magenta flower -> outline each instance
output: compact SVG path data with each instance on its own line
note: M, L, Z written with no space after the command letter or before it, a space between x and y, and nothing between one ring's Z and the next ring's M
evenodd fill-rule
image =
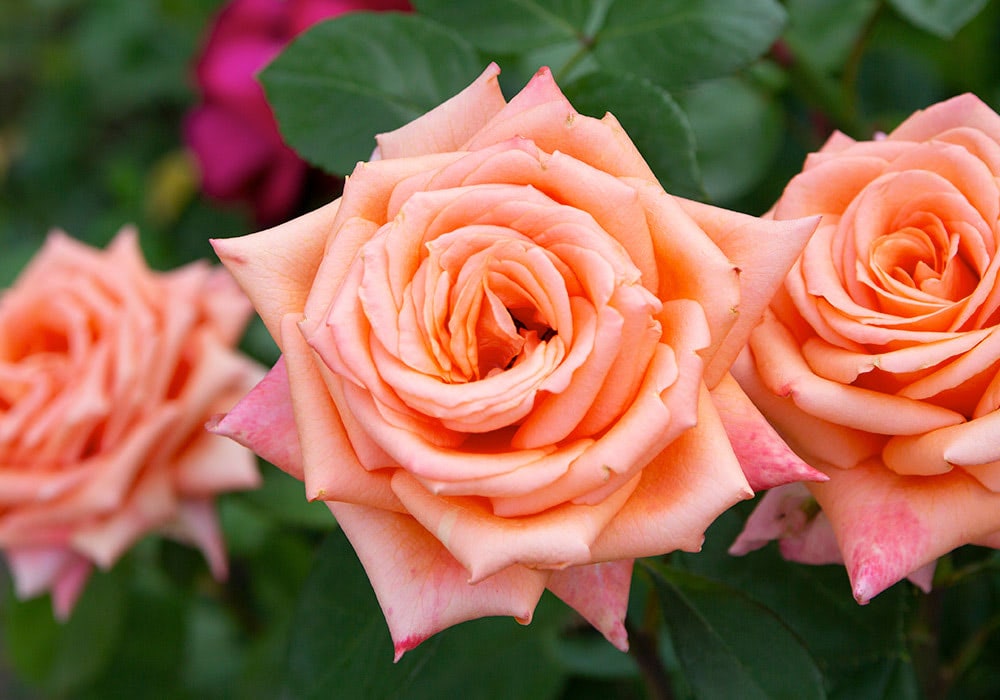
M196 65L196 78L202 101L188 116L185 123L185 139L197 159L204 193L223 202L249 202L259 224L276 223L292 214L305 184L308 167L283 141L256 74L278 55L292 38L319 21L356 10L408 10L407 0L234 0L226 5L215 19Z

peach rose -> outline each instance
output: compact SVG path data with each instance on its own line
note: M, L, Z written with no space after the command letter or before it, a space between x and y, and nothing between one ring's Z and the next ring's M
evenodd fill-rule
M675 199L665 193L617 121L609 115L599 120L577 114L544 68L512 101L504 101L493 65L465 91L419 119L379 138L375 161L357 165L339 201L287 224L249 237L215 242L216 250L246 290L284 353L281 363L216 427L305 481L307 497L326 501L360 556L386 616L398 657L431 634L457 622L487 615L511 615L526 623L545 587L567 601L621 649L627 645L623 623L633 558L700 547L705 528L723 509L752 494L725 432L729 428L744 456L769 455L774 463L750 473L756 484L799 478L811 471L784 446L728 374L729 365L817 221L769 222Z
M94 564L109 568L134 541L153 529L199 545L217 578L226 575L226 558L211 499L217 492L255 487L259 481L253 453L204 431L204 422L213 414L228 408L263 374L261 368L231 349L243 331L251 306L226 272L198 262L169 273L154 273L146 267L133 229L123 229L104 252L54 232L12 287L0 296L0 546L5 552L19 597L51 591L55 613L62 618L68 616Z
M902 578L932 564L940 556L965 543L997 544L1000 531L1000 338L1000 286L997 281L1000 202L1000 117L972 95L963 95L914 114L889 135L860 143L838 133L807 159L803 171L791 181L772 211L777 220L820 214L823 221L797 261L734 372L751 397L799 454L830 477L829 481L809 487L832 526L858 601L862 603Z

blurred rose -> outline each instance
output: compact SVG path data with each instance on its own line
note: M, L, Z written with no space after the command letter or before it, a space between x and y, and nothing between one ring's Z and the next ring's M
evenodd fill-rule
M998 218L1000 211L1000 117L972 95L963 95L913 115L889 135L861 143L836 133L790 183L772 211L777 220L822 214L822 223L788 276L735 372L749 394L797 452L831 479L809 487L831 524L858 601L864 602L900 579L934 563L937 558L964 543L996 544L1000 527L1000 370Z
M200 546L218 579L226 575L226 558L212 503L218 492L255 487L259 481L253 454L203 430L205 421L215 413L228 409L264 373L258 366L231 349L241 335L251 308L227 272L197 262L169 273L154 273L146 267L133 230L123 229L105 251L96 250L56 232L0 300L0 546L6 553L19 597L51 591L57 616L68 616L94 564L109 568L132 543L151 530L163 532Z
M215 20L196 66L196 77L203 101L187 118L185 129L186 140L196 156L201 173L203 190L210 196L225 201L241 201L250 203L260 224L269 224L281 221L293 212L300 199L308 170L307 164L285 145L256 76L295 36L321 20L356 10L408 10L407 0L233 0L224 7Z
M771 222L678 200L665 193L614 117L599 120L577 114L545 68L508 104L499 89L494 65L466 90L418 120L378 138L377 160L357 166L339 201L280 227L241 239L216 241L216 250L249 294L284 353L281 363L216 427L305 481L307 496L327 501L368 572L391 630L397 656L448 625L486 615L511 615L526 623L545 587L564 599L621 649L628 645L623 624L633 558L700 548L705 528L723 509L752 494L725 432L730 430L741 454L759 462L766 453L770 471L750 474L757 485L803 476L810 471L785 448L728 374L727 369L816 222Z

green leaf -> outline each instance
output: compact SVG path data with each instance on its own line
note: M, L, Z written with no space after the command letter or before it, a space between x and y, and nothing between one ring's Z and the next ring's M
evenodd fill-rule
M678 100L686 114L697 141L697 159L705 189L713 201L724 203L731 202L751 189L766 176L781 144L783 115L776 101L757 87L740 78L725 78L706 82L678 95Z
M473 45L487 52L505 54L519 53L542 47L564 43L584 45L588 36L592 36L602 24L609 8L616 0L495 0L491 2L456 2L452 0L414 0L414 5L420 13L457 29Z
M989 0L890 0L890 5L914 25L943 38L950 38L986 6Z
M465 88L484 69L480 58L464 40L431 21L415 15L358 12L318 24L298 38L260 75L286 141L310 162L335 173L349 173L359 160L368 160L375 146L374 135L389 131L415 119Z
M789 17L788 29L784 37L792 51L796 61L806 60L812 68L832 74L843 66L867 23L879 6L878 0L788 0L786 4Z
M812 566L783 560L774 544L740 557L729 555L727 550L743 526L743 519L754 503L746 503L727 511L709 528L702 551L697 554L676 554L670 559L674 565L735 587L745 595L773 611L803 642L828 680L831 695L840 698L909 698L903 691L915 680L906 637L913 600L912 585L904 583L892 587L863 607L853 600L847 575L842 565ZM885 688L899 689L900 695L878 693Z
M773 612L729 586L649 560L644 562L644 568L651 576L660 597L664 617L687 680L699 698L786 698L796 700L825 697L822 675L804 645Z
M695 155L695 139L685 114L666 91L646 80L629 75L617 76L601 72L589 74L565 87L565 94L579 111L599 118L609 111L619 120L666 190L672 194L692 198L704 199L705 195Z
M569 56L565 63L551 66L558 80L575 77L574 69L591 56L605 72L636 74L668 89L730 74L763 54L778 37L785 22L785 12L775 0L558 0L549 3L538 0L499 0L487 3L459 3L448 0L417 0L418 10L457 29L466 39L487 53L506 55L547 48L552 56ZM565 48L575 46L576 50L568 53Z
M594 56L605 69L616 72L632 72L669 88L692 84L708 79L732 74L763 54L780 35L786 18L783 8L773 0L647 0L639 2L620 0L610 8L605 24L594 39Z
M582 676L592 679L620 679L637 677L639 670L633 658L617 649L588 625L588 629L580 634L565 634L551 641L549 649L565 670L576 676Z
M166 578L144 555L147 543L155 552L158 542L147 540L128 554L135 566L127 570L129 587L117 597L124 600L125 611L120 642L115 648L112 660L97 681L72 697L82 700L103 700L107 698L128 698L132 700L157 700L181 697L179 676L184 658L185 627L188 621L189 599Z
M315 567L303 587L292 629L288 673L290 696L298 699L335 697L339 700L375 700L392 697L405 697L409 700L449 698L480 699L529 697L541 700L557 696L565 679L564 672L549 651L549 640L564 617L566 608L556 601L543 599L530 626L524 627L509 618L488 618L467 622L436 635L408 653L396 664L392 663L392 645L384 618L365 574L342 531L331 533L317 551Z
M122 587L115 573L94 572L90 578L68 621L61 623L53 619L49 596L43 596L20 602L10 601L5 612L4 631L12 662L22 677L54 694L62 694L81 687L96 677L111 660L112 653L122 633L124 611Z
M194 599L191 604L188 614L183 663L180 671L184 686L195 690L200 697L210 697L211 691L225 691L238 676L242 660L240 632L233 616L215 601ZM222 697L224 693L219 693L216 697Z
M918 700L923 697L913 664L907 659L893 656L870 661L856 668L836 674L832 679L830 700Z

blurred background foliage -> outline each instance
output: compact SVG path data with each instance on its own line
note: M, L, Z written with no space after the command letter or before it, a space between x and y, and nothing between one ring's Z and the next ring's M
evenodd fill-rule
M123 0L27 0L0 7L0 239L3 245L0 280L8 284L51 227L60 227L76 237L97 244L105 244L125 221L140 226L147 254L157 266L168 267L211 254L206 235L226 235L246 231L248 224L240 215L210 207L196 197L197 178L180 143L182 116L196 98L189 65L217 3L194 0L167 0L136 3Z
M219 503L232 561L229 582L215 583L196 552L157 538L147 538L110 571L95 574L69 622L54 622L47 597L18 603L6 573L0 571L0 698L126 698L424 697L625 698L672 697L988 698L1000 696L1000 554L967 546L941 561L930 596L903 582L862 608L854 603L842 568L786 564L773 546L739 559L725 554L752 504L732 509L710 529L703 553L674 555L637 566L629 620L632 654L622 656L555 599L546 598L528 629L502 618L468 623L434 637L393 667L388 632L356 559L323 505L304 503L301 484L264 464L265 484L259 492L225 496ZM613 70L629 61L627 50L579 53L573 34L546 33L546 23L485 24L464 13L465 3L415 1L422 18L319 26L264 77L290 140L302 154L339 175L371 149L370 132L338 139L295 122L297 97L282 76L307 70L323 85L323 67L312 70L316 47L330 52L335 37L353 35L360 48L344 54L340 71L373 70L363 46L384 29L384 42L411 37L399 56L451 77L422 89L428 108L447 95L447 79L463 85L491 58L500 62L508 95L521 86L542 61L549 62L581 112L616 112L669 191L755 214L766 211L809 152L818 148L834 128L861 139L891 128L913 111L967 90L1000 109L1000 0L787 0L783 3L698 0L690 5L719 19L731 12L760 12L756 41L764 42L734 68L718 65L710 75ZM181 139L181 119L197 100L191 67L218 0L22 0L0 4L0 287L10 283L53 226L101 246L125 223L136 223L151 266L164 269L212 254L207 239L251 232L250 209L213 204L199 194L197 170ZM277 351L258 322L244 346L265 363L274 361ZM363 124L383 106L340 101L338 108ZM613 6L613 0L551 2L557 13ZM420 54L434 38L443 57ZM320 106L336 111L338 94Z

